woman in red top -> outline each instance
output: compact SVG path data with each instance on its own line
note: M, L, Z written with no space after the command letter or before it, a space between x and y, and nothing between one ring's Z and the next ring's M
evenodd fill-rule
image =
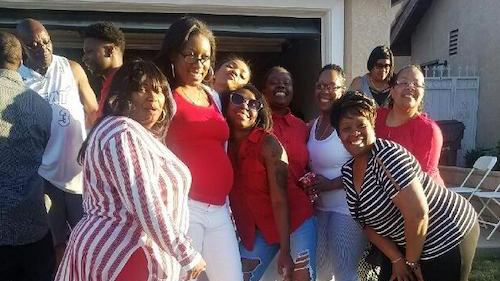
M423 171L430 175L437 184L445 185L439 173L438 166L443 140L441 131L436 123L432 120L427 118L426 114L422 112L422 108L424 93L424 77L419 67L414 65L409 65L400 70L392 83L391 94L388 109L382 108L377 109L376 130L377 137L393 141L403 146L415 156L421 166Z
M189 204L190 217L188 235L192 238L195 249L201 253L207 264L206 272L211 281L241 281L243 278L237 240L226 201L233 184L233 172L229 158L225 151L225 144L229 137L229 129L214 99L217 93L203 84L211 80L215 58L215 38L205 23L195 18L185 17L173 23L166 33L157 62L173 87L177 110L170 126L166 139L166 144L188 167L192 175L192 184L189 196Z
M265 76L264 82L263 93L272 111L273 129L273 133L278 139L284 147L288 155L289 164L287 188L289 205L289 209L294 211L290 224L292 232L313 216L314 226L313 230L316 234L316 223L311 202L300 186L299 179L306 174L306 168L308 161L308 150L306 145L308 138L308 129L305 123L300 119L291 114L289 106L293 98L293 82L291 74L283 67L275 66L270 69ZM307 262L312 266L297 271L307 277L305 280L309 280L309 274L315 278L316 274L316 266L315 247L308 252L309 256ZM311 241L316 245L316 235Z
M246 280L259 281L278 250L278 271L284 280L315 280L314 270L315 266L314 260L311 255L315 254L315 219L300 220L300 209L294 209L290 207L289 200L294 200L297 196L294 191L288 188L288 161L286 152L275 136L271 133L272 125L270 110L263 95L252 85L247 85L230 93L229 99L224 99L226 115L231 131L228 150L234 167L236 180L230 195L231 206L240 238L240 251Z

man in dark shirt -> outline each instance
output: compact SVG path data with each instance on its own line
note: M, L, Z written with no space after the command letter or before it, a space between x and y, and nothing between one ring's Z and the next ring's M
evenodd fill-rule
M49 104L35 92L25 87L20 75L17 71L21 64L22 54L21 44L14 35L0 31L0 186L0 280L51 280L55 262L51 236L48 225L43 192L44 180L39 176L38 171L50 134L52 112Z
M84 30L83 36L84 40L84 45L83 49L84 53L83 60L85 64L92 74L103 78L104 81L101 89L98 110L98 118L102 116L103 112L104 103L108 95L110 85L113 77L116 72L123 64L123 56L125 48L125 40L124 33L116 26L109 22L102 22L90 25Z

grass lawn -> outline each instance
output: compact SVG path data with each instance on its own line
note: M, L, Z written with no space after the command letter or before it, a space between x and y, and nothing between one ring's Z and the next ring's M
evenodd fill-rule
M469 278L469 281L496 281L500 280L500 256L494 256L482 257L480 256L475 258Z

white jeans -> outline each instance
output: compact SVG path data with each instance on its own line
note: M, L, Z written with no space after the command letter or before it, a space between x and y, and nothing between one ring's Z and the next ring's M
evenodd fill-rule
M221 206L208 204L195 200L189 199L188 203L190 214L190 223L188 233L192 240L193 245L196 250L200 252L206 263L206 273L210 281L243 281L243 277L241 261L236 234L230 216L229 210L227 204Z

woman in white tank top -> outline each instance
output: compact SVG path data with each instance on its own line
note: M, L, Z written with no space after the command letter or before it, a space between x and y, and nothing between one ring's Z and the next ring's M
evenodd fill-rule
M345 149L330 122L330 114L333 103L345 93L345 79L342 67L332 64L323 67L316 83L314 96L320 108L320 116L313 121L307 146L309 151L309 167L316 175L312 180L310 185L306 186L306 193L319 195L315 205L318 219L318 243L317 247L318 275L318 280L327 281L332 279L344 281L358 280L357 273L357 266L366 244L366 240L360 228L351 217L346 202L346 196L341 178L341 166L352 157Z

